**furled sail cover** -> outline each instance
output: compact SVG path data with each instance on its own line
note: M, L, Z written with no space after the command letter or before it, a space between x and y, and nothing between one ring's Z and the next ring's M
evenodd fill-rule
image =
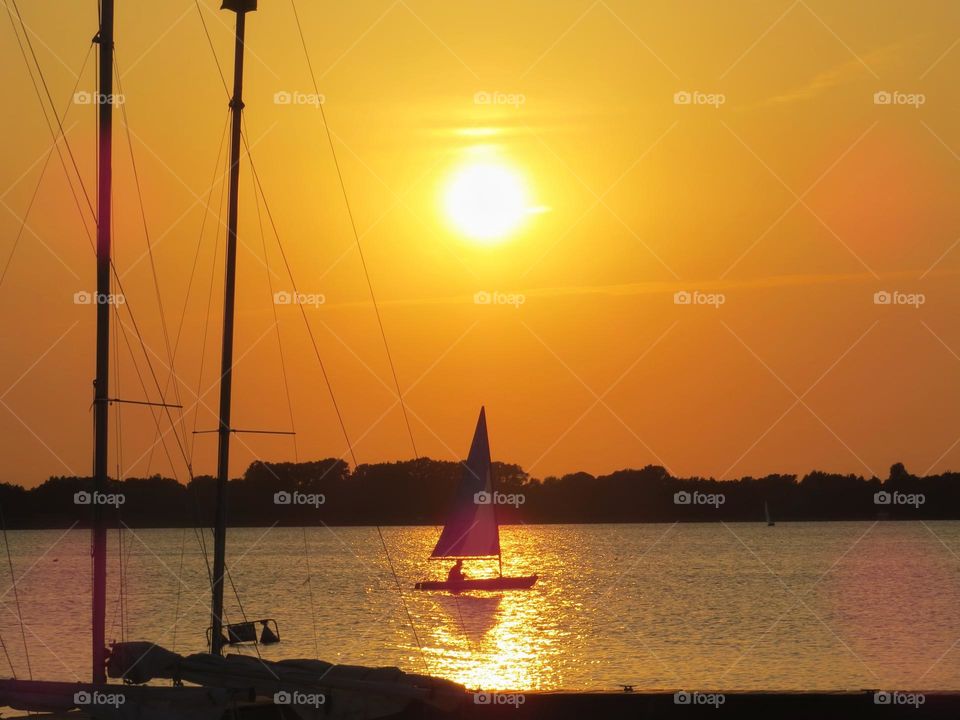
M485 415L482 407L466 464L445 526L431 557L476 557L495 556L500 554L499 536L493 495L490 454Z

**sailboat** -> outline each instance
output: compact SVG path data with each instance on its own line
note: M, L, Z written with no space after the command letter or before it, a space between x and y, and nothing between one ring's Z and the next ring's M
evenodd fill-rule
M485 409L481 408L472 442L445 526L431 555L431 559L498 558L499 575L491 578L467 578L417 582L415 586L416 590L443 590L457 592L476 590L496 591L526 589L532 587L538 579L537 575L510 577L503 577L498 518L496 512L498 497L493 481Z
M775 524L770 515L769 506L767 500L764 503L764 510L766 522L768 527L773 527Z
M275 621L270 619L231 624L224 623L223 592L226 569L227 488L229 476L229 442L234 429L231 418L241 125L246 13L257 10L257 0L223 0L221 8L236 14L234 86L230 102L231 132L225 287L220 386L217 485L209 651L184 657L150 642L120 642L106 648L107 567L107 527L102 504L92 504L92 682L78 683L18 679L0 680L0 705L30 712L68 712L79 710L97 718L141 718L145 720L240 718L378 718L410 713L417 705L431 713L453 711L469 698L462 685L434 677L404 672L397 668L338 665L315 659L264 660L258 656L238 654L223 656L225 647L274 643L280 640ZM110 347L110 304L97 303L96 372L94 407L94 491L105 494L108 489L108 408L115 402L170 406L111 397L109 393ZM112 102L99 104L97 241L96 245L98 298L111 294ZM113 97L114 0L100 0L100 28L95 40L100 46L98 90L101 97ZM173 688L145 684L156 680L172 680ZM122 680L123 685L107 683L107 677ZM183 687L184 681L200 687Z

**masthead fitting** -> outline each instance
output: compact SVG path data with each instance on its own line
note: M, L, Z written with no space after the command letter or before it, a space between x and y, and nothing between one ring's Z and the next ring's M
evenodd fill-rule
M223 0L220 10L224 9L231 10L238 13L243 13L257 10L257 0Z

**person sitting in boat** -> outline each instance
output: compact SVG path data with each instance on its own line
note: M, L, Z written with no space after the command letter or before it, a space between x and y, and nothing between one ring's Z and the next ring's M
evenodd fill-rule
M462 569L463 563L463 559L458 559L454 565L450 570L448 574L447 581L452 583L463 582L467 577Z

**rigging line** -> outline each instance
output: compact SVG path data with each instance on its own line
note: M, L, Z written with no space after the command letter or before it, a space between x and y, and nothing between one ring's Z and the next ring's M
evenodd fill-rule
M311 616L313 636L315 648L315 658L319 660L319 650L317 630L314 597L312 587L311 573L309 555L309 550L307 538L306 527L303 527L304 554L307 579L308 593L311 610Z
M123 403L116 403L115 419L116 475L118 481L122 478L123 474L122 435L122 407ZM114 356L113 359L116 397L122 397L120 369L121 370L118 333L114 332L112 338L114 346L113 351ZM119 324L116 307L114 305L114 323Z
M197 11L209 46L221 80L226 96L230 98L230 92L227 85L224 74L217 55L204 17L199 4L198 0L194 0Z
M281 375L286 397L291 430L296 430L289 384L284 356L276 298L272 279L260 205L260 197L254 192L258 223L264 258L264 263L274 319L281 371ZM299 462L299 457L296 434L294 433L292 438L295 462Z
M25 631L25 625L22 614L16 577L12 560L5 519L1 505L0 507L0 526L2 530L8 565L11 576L12 585L20 628L29 678L33 680L32 670L28 646Z
M305 307L301 302L297 305L306 328L316 357L318 361L325 384L336 414L341 431L347 444L349 453L355 466L358 464L353 445L350 440L342 414L334 393L331 382L320 354L318 345L307 317ZM242 133L243 141L247 151L256 187L262 197L266 213L278 245L285 268L290 279L293 291L297 293L297 285L279 235L278 230L264 192L259 176L252 158L251 150L247 142L246 133Z
M17 680L16 672L10 657L6 644L1 635L0 636L0 647L2 647L3 652L5 656L11 671L12 679Z
M398 375L389 344L360 239L353 210L348 195L341 167L323 105L321 102L319 108L331 155L337 175L344 203L346 209L371 300L396 391L402 414L415 459L420 460ZM396 574L389 550L384 540L379 524L377 530L407 618L416 640L425 666L429 673L429 667L399 579ZM291 0L291 5L315 94L320 95L318 86L297 10L295 0Z
M185 294L183 307L181 313L173 348L175 357L179 348L190 298L197 269L201 250L203 245L203 235L209 210L209 204L212 199L213 191L217 181L217 175L229 123L229 116L225 121L217 156L204 210L197 245ZM191 466L193 461L193 441L191 437L189 452ZM168 387L172 376L168 376L165 392ZM196 430L196 422L193 429Z
M299 305L300 311L316 356L344 438L355 466L357 461L347 430L328 375L303 306ZM283 258L294 292L298 291L278 233L254 164L251 151L245 131L242 135L244 144L255 181L255 189L258 189ZM195 4L210 50L227 97L231 96L204 17L196 0ZM242 120L246 131L246 116L242 115ZM294 436L295 450L296 454L296 440ZM291 422L292 420L292 405L291 407ZM284 380L286 386L286 376Z
M140 385L145 397L148 395L146 385L141 370L137 364L135 355L127 333L126 325L118 321L118 327L123 338ZM173 459L167 447L166 438L166 433L162 432L158 415L159 410L152 406L148 408L157 430L159 437L159 441L163 449L171 468L176 476Z
M179 613L183 583L182 579L185 545L186 531L183 527L181 535L181 543L179 565L177 576L177 595L176 600L171 651L176 652L176 646L177 632L179 621Z
M375 295L352 208L348 196L339 160L334 145L332 136L323 105L319 102L320 113L345 204L363 270L390 368L402 413L415 458L419 459L411 425L395 365L389 345L379 307ZM320 94L296 6L295 0L290 1L314 90L316 95Z
M410 626L418 646L424 666L429 675L430 669L423 646L421 642L414 623L399 580L382 533L381 527L378 525L376 528L382 545L399 594Z
M24 213L20 226L0 275L0 288L2 286L27 223L41 186L51 158L56 149L55 145L59 142L58 138L51 147L46 156L30 200ZM89 60L93 47L92 43L88 49L75 84L71 92L71 98L75 95L81 78ZM64 111L64 119L65 121L70 106L69 101ZM84 221L84 229L86 225Z
M154 291L160 317L169 369L167 388L169 388L169 378L175 376L174 354L170 341L170 335L161 293L159 277L147 222L142 190L136 163L126 106L125 102L120 105L130 158L131 166L136 190L151 272L153 277ZM180 405L179 416L182 434L186 436L186 430L179 383L174 381L173 387L176 404ZM115 51L113 69L120 96L124 94L118 62Z
M138 341L156 390L159 394L160 400L164 405L159 412L165 413L182 458L190 471L189 460L187 456L180 436L177 432L176 424L170 411L170 407L165 404L165 399L155 369L148 353L148 349L129 303L118 273L115 266L111 262L111 268L113 272L113 277L120 295L124 297L123 305L127 310L133 329ZM176 475L176 468L171 463L171 471Z
M46 96L62 137L87 204L92 216L96 219L96 214L80 173L76 160L65 134L61 119L57 113L44 75L35 52L16 0L10 0L22 27L24 36ZM17 35L18 44L26 62L26 55L18 32ZM44 103L40 95L31 71L31 78L39 99ZM44 114L48 127L52 134L53 130L50 125L45 105ZM10 15L11 23L13 20L12 15ZM9 6L7 8L9 16Z
M196 397L200 398L203 391L203 376L205 366L212 307L220 246L220 238L221 234L218 230L215 234L215 241L211 265L211 274L204 323L204 327L201 345L200 365L197 382ZM222 221L227 183L221 183L221 193L217 208L218 229ZM193 433L190 437L191 458L194 451L197 438L196 432L198 425L200 408L196 407L194 414ZM229 155L224 154L224 167L229 166Z

